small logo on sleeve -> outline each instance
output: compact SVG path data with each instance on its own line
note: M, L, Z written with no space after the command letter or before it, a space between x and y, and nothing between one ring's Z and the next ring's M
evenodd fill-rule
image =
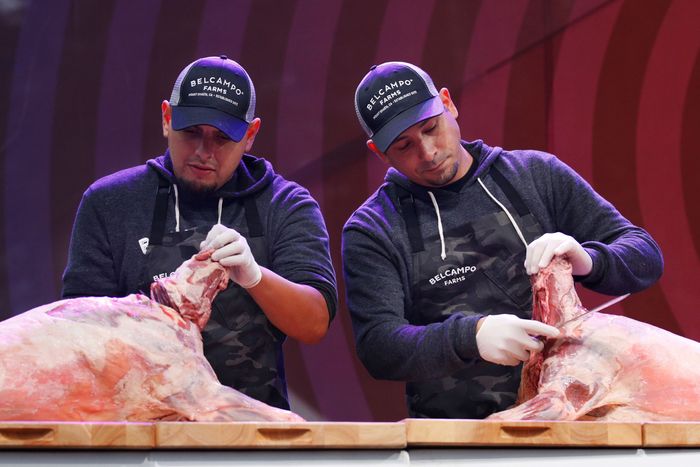
M139 245L144 255L147 254L147 249L149 245L149 238L147 237L145 237L138 240Z

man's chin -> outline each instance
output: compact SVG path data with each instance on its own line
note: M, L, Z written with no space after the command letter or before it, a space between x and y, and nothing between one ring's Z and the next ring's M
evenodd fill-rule
M430 180L432 186L439 187L447 185L455 181L454 179L458 171L457 165L446 168L442 173L438 174Z
M216 191L217 187L214 183L207 183L199 181L194 181L177 177L176 180L178 186L191 193L200 196L206 196L212 194Z

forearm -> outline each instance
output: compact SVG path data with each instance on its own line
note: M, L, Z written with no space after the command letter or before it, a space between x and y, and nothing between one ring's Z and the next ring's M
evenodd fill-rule
M584 242L583 246L587 249L593 260L593 268L592 273L582 279L583 284L592 289L602 293L617 295L629 292L637 292L648 287L658 280L663 270L663 258L659 247L649 235L641 229L633 228L609 244L598 242Z
M266 268L261 266L262 278L257 285L246 290L261 308L272 324L285 334L302 342L309 344L319 342L325 335L329 325L329 313L326 301L321 293L313 287L303 284L297 284L286 279Z
M374 378L404 381L418 381L445 377L464 367L470 361L479 357L475 339L477 323L481 315L467 316L457 313L441 323L434 323L424 326L419 326L386 322L375 326L359 337L357 344L358 355L370 373Z
M587 287L601 293L617 295L629 292L637 292L653 284L660 276L663 270L663 259L659 247L648 232L630 222L609 202L603 198L582 178L562 163L553 159L552 172L552 184L556 189L552 196L553 203L551 210L555 215L558 230L576 238L590 256L592 261L592 269L588 275L576 277Z

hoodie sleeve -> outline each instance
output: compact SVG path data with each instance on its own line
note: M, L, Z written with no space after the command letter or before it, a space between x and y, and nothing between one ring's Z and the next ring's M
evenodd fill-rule
M275 212L270 218L270 230L274 232L271 247L271 269L281 276L292 282L308 285L316 289L324 296L331 320L334 318L337 306L337 289L335 273L329 251L329 236L319 206L307 190L296 184L286 183L283 189L276 189L271 204Z
M466 316L457 312L444 321L423 326L411 325L405 317L408 289L406 281L407 271L400 254L387 239L382 239L365 226L348 223L343 232L342 255L348 307L351 314L358 356L374 378L407 381L419 381L444 377L466 366L466 362L478 357L475 338L477 321L482 316Z
M63 281L62 298L71 298L81 296L119 296L118 282L104 220L101 216L95 192L90 188L84 193L78 209L71 236L69 248L67 265L63 275Z
M593 260L593 269L589 275L575 278L589 288L601 293L615 295L640 291L648 287L658 280L663 270L663 258L659 247L647 231L634 225L627 219L609 202L601 196L581 177L565 164L553 156L550 161L551 186L553 191L550 201L557 230L572 236L587 250Z

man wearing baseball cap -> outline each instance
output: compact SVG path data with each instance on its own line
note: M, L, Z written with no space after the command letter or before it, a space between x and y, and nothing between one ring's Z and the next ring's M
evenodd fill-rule
M162 129L169 146L164 154L140 166L127 169L97 180L86 191L78 209L70 244L68 262L63 278L63 297L92 296L122 296L139 291L148 291L150 283L173 272L184 261L200 250L213 249L212 258L228 268L232 282L213 302L211 318L203 331L204 352L221 382L270 405L289 409L282 351L286 335L307 343L317 342L325 335L336 308L336 282L328 247L328 235L319 207L307 190L275 173L269 162L249 154L262 122L255 115L256 91L248 74L237 62L222 56L201 58L186 66L177 78L169 101L162 101Z
M410 417L447 418L482 418L513 405L520 382L520 364L544 346L536 337L557 338L559 330L531 319L532 297L529 276L548 265L554 255L564 255L571 261L575 278L588 288L611 295L638 291L656 282L664 267L660 250L648 233L630 223L575 172L551 154L530 150L509 151L477 141L461 141L457 109L446 87L438 91L424 70L405 62L388 62L371 68L355 90L355 113L368 136L367 147L390 167L382 185L350 218L343 229L342 253L348 305L353 321L358 355L374 378L406 381L407 400Z

